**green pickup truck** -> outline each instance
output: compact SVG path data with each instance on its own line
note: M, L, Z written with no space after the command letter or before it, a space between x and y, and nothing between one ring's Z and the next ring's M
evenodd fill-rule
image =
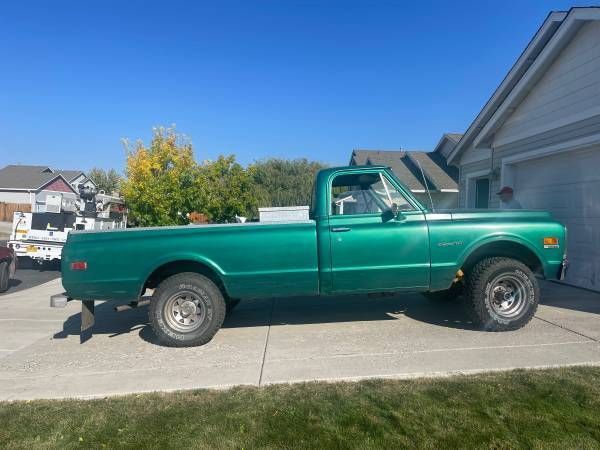
M208 343L220 328L227 312L241 300L253 298L399 292L423 292L427 297L463 297L476 324L489 331L514 330L527 324L535 313L540 296L537 278L562 279L567 268L565 227L545 212L516 210L512 211L470 210L432 211L420 204L386 166L353 166L324 169L316 175L309 221L209 225L70 232L62 253L62 281L66 293L51 297L51 306L59 307L74 299L82 301L82 331L90 330L94 322L94 302L100 300L137 304L148 289L154 289L149 306L150 323L160 343L174 346L192 346Z

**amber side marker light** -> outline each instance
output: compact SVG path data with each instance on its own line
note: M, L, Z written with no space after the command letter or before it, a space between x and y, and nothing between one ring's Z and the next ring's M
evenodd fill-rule
M87 270L87 262L83 261L75 261L77 262L72 262L70 266L71 268L71 270Z
M544 248L553 248L558 247L559 242L558 238L554 237L545 237L544 236L543 241Z

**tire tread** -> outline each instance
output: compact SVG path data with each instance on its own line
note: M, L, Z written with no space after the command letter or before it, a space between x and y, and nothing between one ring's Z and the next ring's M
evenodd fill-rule
M466 278L466 293L464 300L467 311L474 322L489 331L506 331L515 330L521 328L531 321L535 314L539 300L539 290L535 277L529 268L521 262L512 258L506 257L489 257L478 262L473 268ZM536 293L535 305L522 317L517 320L505 324L494 321L490 319L488 311L484 301L480 301L485 297L485 290L488 277L488 271L498 268L502 266L515 267L527 274L529 278L533 279Z
M226 305L222 293L216 284L206 276L193 272L184 272L172 276L162 281L157 288L153 295L153 299L150 304L149 311L149 317L151 326L158 340L161 344L173 347L186 347L203 345L209 342L222 326L226 313ZM161 314L159 306L159 300L163 293L173 286L183 283L189 283L192 278L202 285L203 289L207 290L214 302L214 318L208 330L195 338L186 340L177 340L172 338L162 330L157 319L157 314Z

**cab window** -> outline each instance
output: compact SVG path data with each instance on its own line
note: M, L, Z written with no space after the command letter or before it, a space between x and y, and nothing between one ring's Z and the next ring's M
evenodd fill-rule
M405 198L381 173L363 173L355 174L338 175L332 182L331 193L331 215L355 215L380 213L388 209L396 209L402 211L408 211L413 209L412 205Z

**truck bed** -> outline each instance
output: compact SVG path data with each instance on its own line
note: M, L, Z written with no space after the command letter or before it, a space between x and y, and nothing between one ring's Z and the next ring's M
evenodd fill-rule
M64 288L74 297L83 300L136 300L146 282L157 269L170 263L185 261L200 263L211 268L223 282L229 296L236 298L242 298L270 296L274 291L287 295L318 295L318 265L316 228L315 221L298 222L229 224L142 228L99 231L78 231L70 233L63 251L62 268ZM92 261L86 271L66 270L73 261Z

